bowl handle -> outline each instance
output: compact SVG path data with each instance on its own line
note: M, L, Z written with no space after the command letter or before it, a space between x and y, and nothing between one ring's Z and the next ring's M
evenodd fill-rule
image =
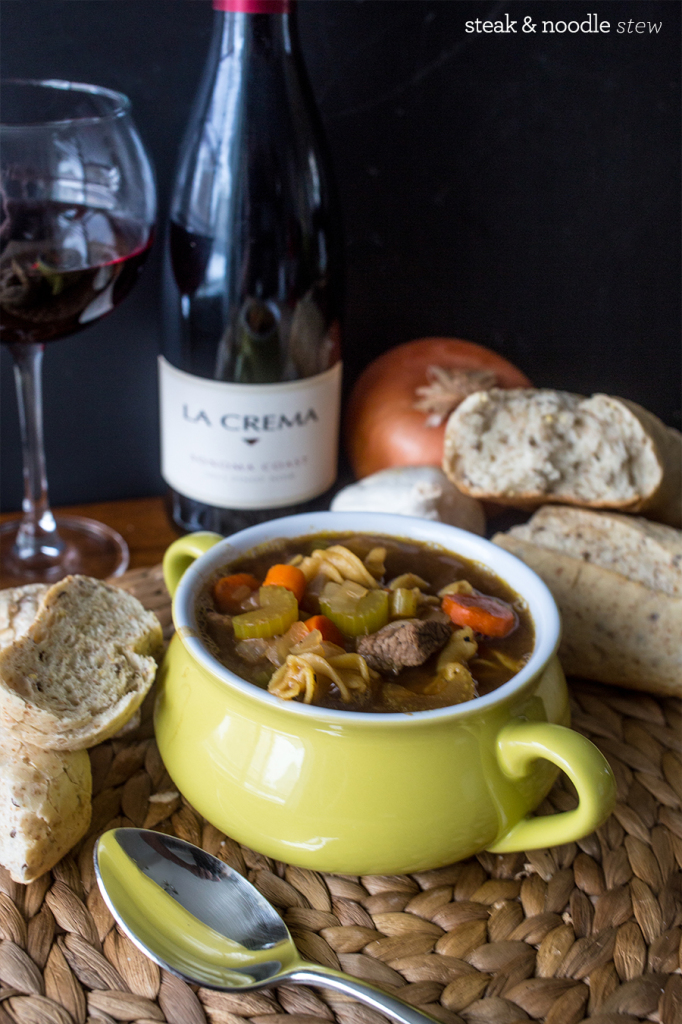
M219 533L207 532L196 532L182 537L172 543L165 552L163 560L163 573L165 584L172 598L179 583L185 572L194 561L220 541L224 539Z
M520 779L528 773L531 763L541 757L559 766L569 777L578 791L579 804L574 810L543 816L523 818L486 849L495 853L513 852L565 844L589 834L605 821L616 803L616 783L610 766L599 750L586 738L569 728L546 722L516 721L508 724L500 732L497 743L497 758L504 772L510 779Z

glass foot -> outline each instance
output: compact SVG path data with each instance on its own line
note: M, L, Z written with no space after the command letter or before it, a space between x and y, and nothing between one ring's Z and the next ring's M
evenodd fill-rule
M56 515L55 519L60 537L65 542L65 548L59 559L41 558L26 560L17 557L13 549L15 538L21 519L11 520L0 525L0 588L14 587L31 583L53 583L69 574L82 574L102 579L119 576L127 569L129 562L129 551L126 542L116 531L97 521L78 516Z

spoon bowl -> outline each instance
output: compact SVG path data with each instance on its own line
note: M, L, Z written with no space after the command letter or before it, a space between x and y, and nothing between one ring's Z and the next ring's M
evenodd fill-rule
M94 848L95 874L104 899L123 932L148 956L159 965L187 982L224 991L255 988L286 982L337 990L353 997L403 1024L435 1024L433 1019L391 995L333 969L302 960L288 930L275 908L243 876L215 857L193 845L166 834L135 828L118 828L102 834Z

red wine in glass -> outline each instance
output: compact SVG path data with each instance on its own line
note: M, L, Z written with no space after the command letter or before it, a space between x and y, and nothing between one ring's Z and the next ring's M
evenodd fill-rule
M5 344L42 343L59 339L77 332L113 310L129 292L148 253L152 240L149 227L93 208L50 201L22 202L8 200L5 204L5 217L0 233L0 342Z
M0 342L7 345L13 357L21 428L24 471L23 517L0 525L0 586L54 581L72 572L101 577L119 575L128 565L128 550L123 538L110 528L84 517L53 515L48 502L42 426L41 371L44 344L77 333L111 312L130 290L151 246L156 212L156 197L152 167L130 116L130 103L122 94L86 84L53 81L3 81L0 93Z

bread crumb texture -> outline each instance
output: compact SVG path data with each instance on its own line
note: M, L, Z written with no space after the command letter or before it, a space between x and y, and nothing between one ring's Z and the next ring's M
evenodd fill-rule
M153 681L162 648L161 626L153 613L146 611L136 598L101 581L81 576L70 576L52 586L43 597L36 616L26 632L0 652L0 724L13 729L23 741L55 749L80 749L108 738L125 724L144 698Z
M71 752L46 750L24 744L10 733L3 733L0 737L0 862L6 868L14 881L27 883L51 869L87 831L91 815L91 772L88 754L84 751Z
M587 398L566 392L524 389L507 390L498 389L469 396L450 417L446 433L444 469L455 483L472 496L537 500L545 496L561 501L604 507L626 507L648 498L661 484L663 469L654 443L633 411L621 400L600 394Z

